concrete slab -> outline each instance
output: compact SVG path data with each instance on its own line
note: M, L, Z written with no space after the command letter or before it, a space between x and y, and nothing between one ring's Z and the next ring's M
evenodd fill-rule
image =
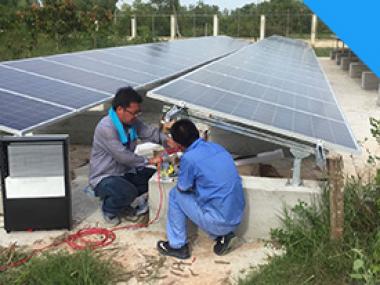
M291 208L299 202L297 201L303 201L309 204L316 200L320 195L321 191L317 182L313 181L305 181L305 186L300 187L286 186L287 180L270 178L242 176L242 178L246 201L246 206L244 218L236 233L242 238L247 241L252 241L260 239L270 239L270 229L279 227L281 223L279 218L282 214L285 207ZM153 218L159 207L160 203L160 187L163 192L161 214L158 222L158 229L165 232L168 197L170 190L174 187L176 183L175 179L168 181L158 182L158 178L156 175L150 180L149 187L149 202L151 218ZM194 225L190 225L190 231L198 233L204 234L201 230L197 230Z
M377 90L379 86L380 80L373 72L368 71L364 71L362 74L362 78L361 85L362 89L367 90Z

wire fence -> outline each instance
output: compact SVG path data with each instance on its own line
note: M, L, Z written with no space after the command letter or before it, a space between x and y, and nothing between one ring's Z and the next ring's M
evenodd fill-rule
M280 35L295 38L310 38L312 14L308 13L300 13L296 14L288 12L282 13L272 13L266 15L265 32L265 36ZM235 37L241 37L258 38L260 35L260 14L240 15L236 13L232 15L219 15L219 34ZM177 30L179 36L190 37L209 36L213 34L213 21L214 15L206 14L202 15L198 14L179 14L177 17ZM162 37L170 36L170 15L156 14L152 15L135 15L137 27L137 33L139 36ZM118 28L119 33L129 36L131 35L131 15L127 15L119 14L115 20L115 24ZM322 38L329 37L333 34L330 29L319 20L318 23L317 34L318 38Z

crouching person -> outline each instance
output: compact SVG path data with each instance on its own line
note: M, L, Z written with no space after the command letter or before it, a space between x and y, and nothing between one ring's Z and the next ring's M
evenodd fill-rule
M134 218L137 214L146 212L148 209L147 205L144 201L133 205L137 197L143 197L142 195L148 191L148 182L155 170L145 166L154 165L160 162L160 157L152 158L148 160L134 153L137 143L137 139L144 141L148 141L165 145L171 141L162 133L156 128L146 125L143 121L138 118L141 113L141 109L142 97L134 90L130 87L126 87L118 90L112 102L112 106L109 111L108 115L101 119L95 130L90 162L90 172L89 181L97 197L103 201L102 206L102 210L105 221L111 224L116 225L120 223L122 218Z
M167 222L167 235L168 241L158 241L157 246L158 251L164 255L185 259L190 257L187 235L187 219L189 219L215 240L214 251L216 255L223 255L228 252L231 239L235 236L234 232L242 220L245 204L241 180L231 156L224 148L217 144L205 141L199 137L199 133L195 125L189 120L184 119L175 122L170 131L172 138L184 152L180 162L178 179L176 187L171 190L169 196Z

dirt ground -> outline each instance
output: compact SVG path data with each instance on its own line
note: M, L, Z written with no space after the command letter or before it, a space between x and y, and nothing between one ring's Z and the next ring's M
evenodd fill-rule
M268 246L263 241L249 242L237 239L234 249L231 253L223 257L215 256L212 251L213 242L204 236L194 236L190 238L193 258L188 261L180 262L176 259L160 257L157 253L155 247L157 240L165 238L164 234L153 224L149 228L131 231L118 231L116 241L108 247L101 250L107 255L112 255L116 261L123 265L127 272L119 284L234 284L251 269L267 261L267 257L280 252ZM348 154L344 154L345 170L348 174L358 174L366 175L370 169L365 163L368 156L366 149L373 154L378 152L378 145L370 135L369 116L380 118L380 108L376 106L377 92L362 90L358 81L349 78L346 72L342 71L330 59L321 59L320 62L330 81L345 115L357 139L363 141L368 138L361 156L352 157ZM85 194L82 190L87 184L88 162L90 146L72 145L70 151L71 163L73 171L72 192L74 227L73 232L80 229L94 226L105 227L100 213L98 200ZM7 235L4 230L0 230L0 246L8 246L15 242L20 245L25 245L37 248L49 243L67 233L66 231L42 231L30 233L20 232L13 232ZM286 177L286 171L291 165L289 161L284 160L277 165L279 173ZM305 163L313 170L312 160ZM306 174L312 177L319 175L315 172Z

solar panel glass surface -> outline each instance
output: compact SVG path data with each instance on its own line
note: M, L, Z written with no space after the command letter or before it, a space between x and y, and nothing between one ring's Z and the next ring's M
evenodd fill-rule
M332 90L318 62L314 52L310 46L301 41L274 36L253 45L248 46L229 56L206 66L174 81L149 92L148 96L171 102L175 104L184 104L192 108L202 110L239 123L243 123L279 135L315 144L321 141L329 148L341 148L354 152L360 150L350 130L338 105Z
M19 102L21 98L37 101L42 107L34 110L37 114L45 112L44 106L62 107L67 112L63 116L57 111L59 118L71 115L90 107L104 102L110 99L120 87L129 86L136 88L143 88L151 84L163 81L235 51L249 43L227 37L204 37L158 43L102 49L21 60L0 63L0 90L4 92L2 103L2 108L7 109L14 105L9 96L18 96L15 102ZM0 130L11 130L15 129L15 133L21 134L35 125L32 118L28 127L28 112L24 112L24 118L12 117L16 122L12 123L5 113L0 113ZM41 115L47 123L54 121L54 112L49 110L45 115ZM44 125L41 121L38 126Z

